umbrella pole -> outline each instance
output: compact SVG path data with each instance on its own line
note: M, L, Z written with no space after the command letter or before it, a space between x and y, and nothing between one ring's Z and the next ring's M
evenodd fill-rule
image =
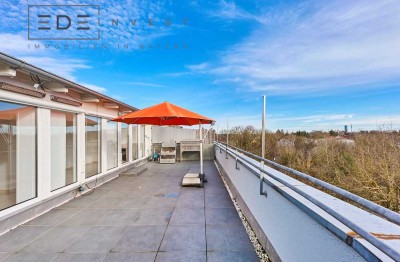
M200 122L199 124L199 130L200 146L200 175L204 175L203 166L203 143L202 139L203 141L202 132L202 126Z

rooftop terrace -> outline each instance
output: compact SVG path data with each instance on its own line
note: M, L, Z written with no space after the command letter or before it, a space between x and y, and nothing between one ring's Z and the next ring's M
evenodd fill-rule
M221 178L213 162L208 160L204 166L209 182L202 188L184 188L180 186L183 176L189 171L198 170L198 162L185 162L172 165L164 165L153 163L148 163L148 170L138 176L121 176L96 188L92 194L76 198L22 225L0 237L0 261L167 261L257 261L258 258Z

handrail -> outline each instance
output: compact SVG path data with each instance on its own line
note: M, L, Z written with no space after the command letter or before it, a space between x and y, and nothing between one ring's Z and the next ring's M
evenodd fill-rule
M222 145L228 145L218 142L214 143L221 149L226 151L227 153L234 154L235 158L239 158L251 166L284 185L294 191L325 211L332 216L345 225L351 229L370 243L385 254L396 261L400 261L400 253L396 250L389 246L385 243L381 241L376 237L354 223L336 211L307 193L296 187L292 185L286 181L275 175L269 172L264 169L263 170L258 166L242 156L231 149L227 147L223 147ZM237 148L229 146L240 152L248 154L257 158L257 159L261 159L261 158L253 154ZM267 162L273 162L269 160L265 159L263 160ZM297 172L302 174L308 177L308 175L302 173L297 171ZM282 166L276 163L274 163L277 165ZM343 191L350 193L344 190Z
M361 197L321 180L306 174L285 166L264 158L264 159L252 153L248 152L236 147L229 145L232 148L253 158L256 160L260 161L262 160L270 165L280 169L288 172L295 176L300 177L321 187L339 195L358 204L368 210L385 218L395 224L400 225L400 214ZM221 143L222 145L226 145L225 143Z

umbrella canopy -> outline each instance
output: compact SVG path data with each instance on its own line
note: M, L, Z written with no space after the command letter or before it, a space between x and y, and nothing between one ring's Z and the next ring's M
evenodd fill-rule
M212 124L214 120L193 112L180 107L168 102L164 102L159 104L121 116L117 118L113 119L113 121L123 122L129 124L137 124L160 125L158 126L167 125L185 125L189 126L203 124Z
M116 118L112 121L123 122L129 124L137 124L160 125L158 126L167 125L186 125L190 126L195 125L199 125L200 147L200 172L204 177L203 168L203 158L202 145L203 141L201 125L204 124L213 124L214 120L185 109L181 107L175 105L168 102L164 102L159 104L140 110Z

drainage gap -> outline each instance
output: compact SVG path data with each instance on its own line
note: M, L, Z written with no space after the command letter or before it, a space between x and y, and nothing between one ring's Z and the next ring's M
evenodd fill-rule
M260 262L271 262L271 261L268 256L264 249L260 243L257 237L240 208L238 204L230 190L229 187L226 182L224 177L222 176L220 171L217 166L218 173L219 173L233 203L245 228L250 240L252 243L257 255L258 255Z

